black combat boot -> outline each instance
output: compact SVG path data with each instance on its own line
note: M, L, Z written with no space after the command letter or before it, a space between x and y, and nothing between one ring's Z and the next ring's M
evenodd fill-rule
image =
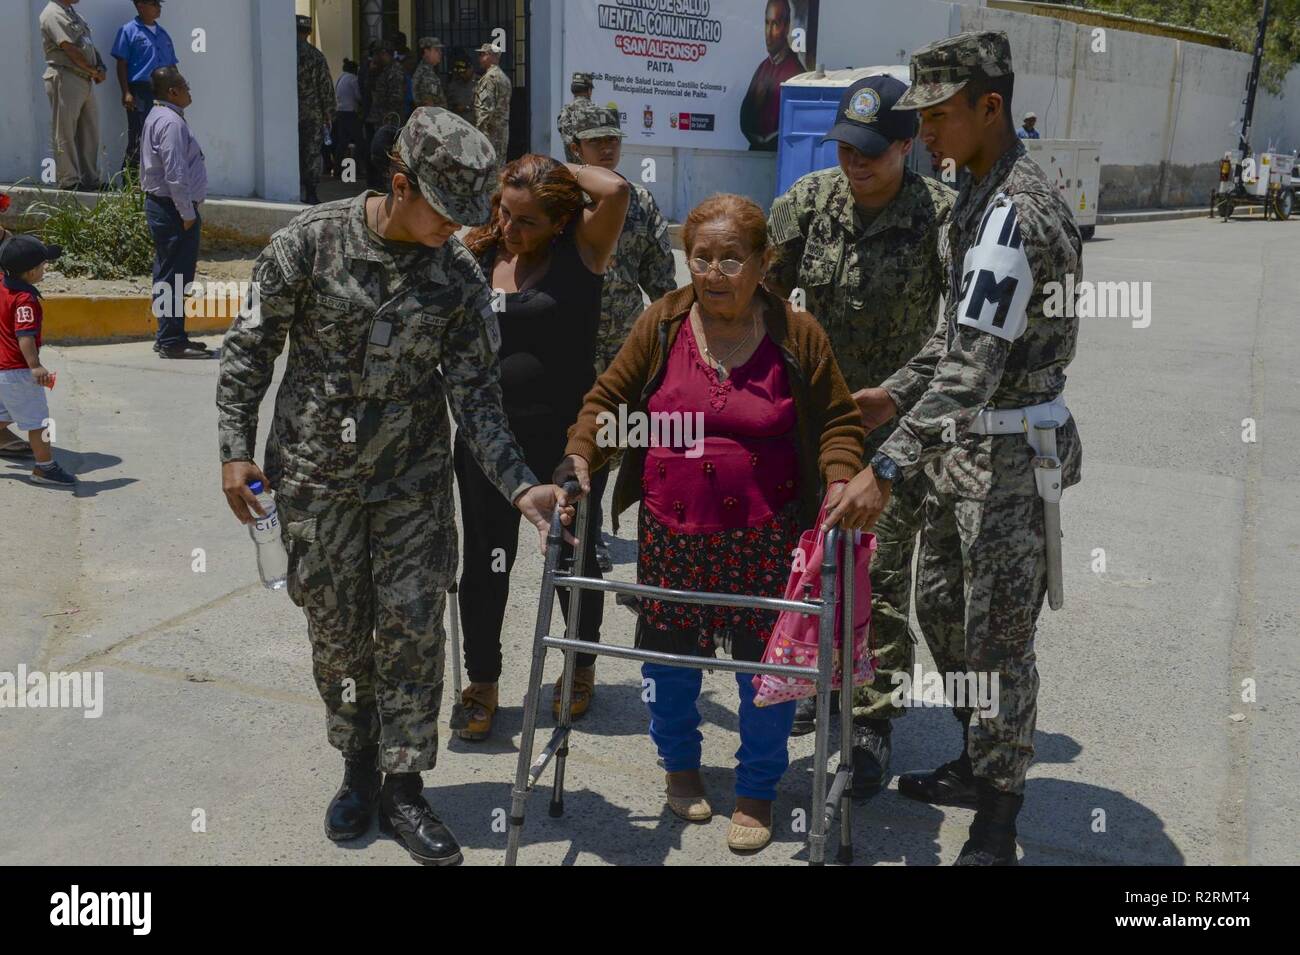
M899 793L906 797L931 804L973 807L978 803L974 776L967 750L970 720L973 710L964 709L954 709L954 714L962 725L963 742L960 756L928 773L909 773L899 776Z
M970 829L970 835L954 865L965 866L1017 866L1015 821L1023 802L1023 795L998 790L981 778L977 781L978 803L975 817Z
M853 731L853 775L851 794L856 798L867 798L874 795L888 784L889 768L892 749L892 722L888 719L870 719L855 725Z
M317 193L317 188L314 186L309 186L305 191L305 202L309 205L315 205L321 203Z
M798 700L794 722L790 735L799 736L811 733L815 730L817 699L816 695ZM840 691L832 691L831 696L830 712L833 717L839 715L840 709Z
M423 865L455 865L463 859L460 847L452 833L434 814L422 795L422 779L418 772L386 774L382 787L379 823L381 832L392 836L405 847L412 858Z
M345 841L359 838L368 832L376 811L381 784L381 774L377 763L378 747L371 747L345 759L345 769L343 783L328 806L324 824L326 836L333 841Z

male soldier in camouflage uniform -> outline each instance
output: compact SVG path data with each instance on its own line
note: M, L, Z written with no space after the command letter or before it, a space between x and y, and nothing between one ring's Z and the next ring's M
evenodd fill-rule
M499 335L488 286L474 258L453 235L461 223L480 224L488 218L486 186L495 157L485 137L444 109L418 109L399 137L389 196L371 193L318 206L279 230L253 266L258 299L225 336L217 397L224 492L236 517L248 523L256 503L246 484L261 479L273 487L289 559L288 594L307 614L315 680L326 707L328 740L345 755L345 781L327 810L325 832L336 842L365 834L378 805L381 829L395 835L418 862L441 865L460 861L459 846L422 798L420 772L435 766L444 666L443 604L457 564L448 404L480 467L534 524L545 524L560 495L529 472L502 411L496 355ZM265 452L265 477L253 462L259 407L287 337L291 345Z
M431 106L446 108L447 104L436 68L442 62L443 44L439 38L427 37L419 41L421 61L415 70L412 79L413 99L416 107Z
M306 41L312 27L311 19L305 16L297 16L297 68L300 181L303 201L313 205L318 202L317 187L321 174L323 129L331 123L336 101L334 86L326 59L323 53Z
M652 302L678 287L668 225L646 187L630 182L631 192L628 209L613 258L605 271L596 353L596 370L598 374L607 367L627 339L630 329L645 307L642 289ZM617 110L597 106L581 96L563 107L556 123L571 161L599 166L616 172L621 156L622 131ZM593 477L592 516L598 527L602 521L601 500L606 482L616 463L612 462ZM597 547L597 557L601 572L611 572L613 565L603 540Z
M473 122L473 106L475 83L468 61L464 55L458 55L453 58L446 88L448 108L469 122Z
M934 330L945 277L937 240L947 221L955 194L947 186L913 172L904 166L916 132L916 111L896 108L907 85L885 74L861 78L843 93L828 140L837 141L838 166L804 175L773 203L769 231L779 256L767 284L784 295L801 288L807 310L824 324L847 384L856 392L876 386L919 350ZM900 486L876 527L878 549L872 564L873 642L878 672L874 684L854 691L854 793L868 796L888 783L892 720L907 711L893 704L894 673L911 674L914 642L909 626L912 560L924 489L922 480ZM815 699L799 709L795 732L814 729ZM882 427L867 442L866 463L887 437L890 430Z
M570 114L584 103L590 103L593 89L593 81L592 74L585 72L573 72L570 89L574 99L562 106L556 122L564 145L567 162L581 162L571 142L571 137L564 134L566 129L573 128Z
M392 42L386 40L376 55L377 74L372 78L370 107L367 116L367 123L376 129L389 121L402 126L402 115L404 111L405 78L400 65L395 59Z
M497 154L497 174L507 162L511 89L511 83L499 66L500 52L489 43L484 43L478 51L480 69L484 72L476 85L473 105L475 126L488 138Z
M1046 590L1044 499L1080 480L1081 442L1061 395L1077 341L1078 319L1044 315L1044 300L1071 276L1080 278L1082 241L1068 208L1015 134L1010 112L1014 81L1009 42L1004 32L966 33L919 49L911 59L912 86L899 105L920 110L923 140L932 153L970 169L971 178L958 195L948 231L951 265L945 320L914 359L861 402L869 424L903 416L866 469L853 479L827 521L843 518L846 527L872 526L894 488L928 478L916 592L918 617L937 664L946 674L981 673L997 677L995 710L970 723L970 708L956 710L967 740L960 757L931 773L902 776L901 794L934 803L975 803L976 816L957 864L1016 864L1015 825L1032 756L1038 683L1034 650L1036 622ZM1055 422L1059 462L1039 495L1035 457L1043 448L1034 424Z

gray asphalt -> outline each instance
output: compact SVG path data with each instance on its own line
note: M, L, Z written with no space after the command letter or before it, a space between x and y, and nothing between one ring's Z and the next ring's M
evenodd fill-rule
M1300 289L1300 224L1205 219L1102 227L1084 255L1088 279L1151 281L1155 308L1148 329L1121 319L1085 319L1067 394L1084 439L1084 482L1064 498L1066 607L1040 618L1038 751L1019 828L1025 864L1300 862L1297 771L1300 504L1288 481L1300 467L1300 338L1295 328ZM146 343L46 348L59 380L51 399L61 457L82 479L76 497L28 484L23 467L1 462L0 668L102 672L106 700L98 720L71 709L0 710L0 863L411 863L395 844L375 835L341 848L322 837L320 816L339 779L340 759L325 741L322 707L312 684L304 620L285 595L260 588L248 533L233 520L220 493L215 434L215 362L159 362ZM687 825L666 812L634 663L602 660L596 702L572 742L566 817L549 819L542 793L531 800L521 863L752 865L804 862L804 836L793 829L812 789L812 737L796 738L776 809L776 842L754 858L736 858L724 847L737 736L733 677L721 671L704 677L705 777L719 814L710 825ZM507 616L501 710L495 739L483 745L444 741L437 769L425 774L426 794L464 843L469 864L500 864L506 839L497 822L508 807L542 560L527 530ZM900 799L895 785L856 809L855 850L858 864L942 864L954 860L972 815ZM956 724L944 710L917 708L895 730L894 770L925 769L955 754ZM608 600L606 639L629 643L633 617ZM613 549L619 577L633 577L630 519ZM1241 440L1246 417L1256 421L1257 442ZM1105 551L1105 573L1093 571L1097 548ZM1242 702L1247 679L1256 686L1255 702ZM207 559L204 573L192 568L199 547Z

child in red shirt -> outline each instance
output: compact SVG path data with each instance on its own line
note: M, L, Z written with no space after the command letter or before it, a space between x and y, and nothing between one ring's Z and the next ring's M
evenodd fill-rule
M44 436L50 422L45 389L53 386L53 375L40 362L42 313L40 295L35 286L44 276L46 262L57 259L62 251L56 246L47 246L30 235L10 235L0 246L0 266L5 274L0 286L0 428L12 422L28 433L35 464L32 474L33 483L72 488L77 481L54 461L50 444Z

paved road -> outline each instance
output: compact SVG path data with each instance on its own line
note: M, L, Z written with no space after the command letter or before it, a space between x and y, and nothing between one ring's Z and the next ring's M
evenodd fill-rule
M1300 715L1299 504L1287 480L1300 469L1300 338L1295 329L1300 289L1300 225L1234 220L1226 224L1195 220L1103 228L1085 252L1088 278L1152 282L1154 316L1146 329L1122 319L1087 319L1067 391L1085 442L1085 481L1065 498L1066 608L1041 618L1038 749L1020 829L1026 864L1300 862L1295 738ZM342 849L322 838L319 816L338 782L340 761L325 741L302 617L284 595L261 590L247 533L232 520L219 493L213 403L216 363L160 363L145 343L47 349L60 383L52 398L59 447L82 481L76 498L26 484L21 469L1 463L0 672L65 670L102 672L105 697L100 719L71 710L9 710L0 715L0 863L410 863L392 842L372 837ZM805 860L803 841L790 822L810 794L812 738L795 740L777 808L778 840L754 859L734 859L724 847L736 735L734 684L725 672L705 676L706 780L722 815L706 826L687 826L666 812L633 664L605 660L595 707L573 743L567 817L549 820L542 795L532 801L522 862L772 864ZM527 541L508 614L500 728L492 743L446 743L426 792L464 843L470 864L499 863L506 838L492 823L508 805L541 561ZM908 803L892 788L857 809L856 854L858 863L948 864L964 840L971 813ZM954 754L955 721L941 709L914 709L895 731L895 770L924 769ZM633 618L609 601L607 638L628 642ZM632 544L613 545L620 576L632 577ZM1256 420L1257 443L1242 442L1244 418ZM1247 678L1257 686L1256 703L1240 699ZM1105 573L1093 570L1097 549L1105 551Z

